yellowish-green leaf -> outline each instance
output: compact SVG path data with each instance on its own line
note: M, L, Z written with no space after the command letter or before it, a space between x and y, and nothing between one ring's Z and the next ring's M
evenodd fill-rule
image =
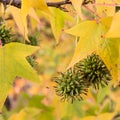
M1 2L0 4L0 17L3 16L4 10L3 4Z
M106 17L104 18L103 18L99 21L106 27L104 28L109 29L112 21L112 17Z
M85 117L79 120L95 120L95 117L93 116L88 116L86 117Z
M96 52L102 59L110 71L114 81L114 83L116 83L118 82L118 78L119 74L118 75L119 69L119 51L120 39L108 39L104 38L104 33L105 35L108 30L109 26L110 20L108 24L107 25L107 20L108 20L107 18L105 23L105 18L101 23L97 23L94 21L88 21L82 22L69 30L66 31L66 32L76 36L80 36L80 39L75 50L73 57L68 67L68 68L73 66L73 65L93 52Z
M113 112L111 113L105 113L101 114L96 117L95 116L91 116L85 117L79 120L112 120L113 118L116 114L117 113Z
M110 0L96 0L95 4L96 2L96 11L98 15L102 17L113 16L115 12L115 10L114 1Z
M112 113L104 113L99 115L94 119L97 120L112 120L113 118L116 114L114 112Z
M118 84L118 79L119 73L118 75L119 69L118 70L119 66L119 49L120 39L104 39L102 44L99 49L99 54L106 65L109 69L113 78L115 84Z
M114 84L118 84L119 78L120 69L119 68L119 61L120 57L119 53L120 53L119 51L120 39L109 39L111 38L107 39L105 38L103 39L98 51L100 53L98 53L101 57L106 65L108 67L110 71L114 81L113 80ZM106 30L105 29L102 31L108 31L109 27L110 29L111 21L111 17L109 18L105 18L101 20L101 23L105 26ZM106 32L103 33L106 34Z
M62 34L62 30L64 26L65 19L69 20L70 21L71 21L71 17L69 15L57 8L51 8L52 16L50 16L50 20L53 33L57 43L59 43L61 32Z
M38 119L36 119L36 117L37 114L40 114L40 110L35 108L25 107L27 108L22 109L19 113L14 114L11 116L10 117L8 120L35 120L35 119L38 120Z
M85 117L79 120L112 120L113 118L116 114L115 112L112 113L105 113L101 114L96 117L97 116L91 116Z
M97 41L98 43L101 36L101 26L98 26L96 22L94 21L85 21L83 22L82 22L70 29L66 31L66 32L76 36L80 36L80 39L75 50L71 63L70 62L69 67L73 66L76 63L87 56L88 55L95 51L98 44Z
M15 22L17 25L21 34L23 35L21 36L24 36L27 41L28 39L28 35L27 37L28 31L28 30L24 25L22 19L21 10L17 8L12 6L8 6L6 10L6 14L11 14L13 17L15 21ZM39 18L36 13L34 9L32 8L30 8L28 14L30 16L36 20L39 25L40 23L40 22ZM26 24L27 26L27 23Z
M113 18L110 29L109 30L106 34L105 36L108 38L120 38L120 23L119 25L120 19L120 11L118 11L113 17Z
M104 99L106 95L109 95L110 91L110 86L107 86L103 88L101 86L97 94L97 102L100 104Z
M120 4L120 0L115 0L113 1L117 4Z
M38 47L34 47L29 45L26 45L18 43L12 43L8 44L0 48L0 112L3 105L10 88L11 88L15 77L18 76L19 76L32 81L35 82L40 82L39 78L37 74L33 69L28 62L27 63L26 57L31 54L38 49Z
M8 6L6 10L7 15L8 14L12 14L13 18L14 18L15 22L16 23L18 27L20 32L22 35L23 36L27 39L28 39L27 34L28 34L28 30L24 28L23 21L22 23L22 18L20 9L17 8L12 6Z
M48 8L45 0L22 0L22 5L21 9L23 20L23 22L25 22L24 19L25 20L30 8L33 7L31 8L39 9L44 12L48 14L50 14L50 12L49 8Z
M120 97L116 97L115 95L115 99L114 97L116 103L115 110L117 112L119 112L120 108Z
M83 0L71 0L72 4L74 7L77 13L80 17L82 19L83 19L82 10L81 12L81 7Z
M40 20L37 14L33 8L30 8L28 15L35 19L36 20L38 24L40 24Z
M44 0L21 0L22 4L21 8L22 20L24 27L25 35L26 37L28 33L26 32L27 30L27 23L26 18L28 14L31 7L37 9L39 9L44 12L48 14L48 15L51 14L48 7L47 8L46 1Z

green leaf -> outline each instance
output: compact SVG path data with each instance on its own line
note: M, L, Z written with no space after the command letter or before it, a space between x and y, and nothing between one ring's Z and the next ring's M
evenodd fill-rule
M105 96L109 94L110 90L110 87L106 86L108 87L100 88L97 94L97 102L100 103L104 100Z
M5 120L2 114L0 114L0 120Z
M9 43L11 44L6 44L5 46L0 48L0 111L2 107L6 97L9 91L9 90L12 86L13 81L16 76L19 76L32 81L35 82L39 82L39 78L37 74L33 69L28 62L27 63L26 57L31 54L38 49L38 47L34 47L32 46L26 45L19 43Z
M53 116L53 111L51 111L44 109L39 109L35 107L26 107L22 109L21 108L20 112L16 113L17 114L12 114L9 118L8 120L55 120Z
M37 108L25 107L25 108L21 110L21 111L10 116L11 117L7 120L39 120L35 118L37 117L36 116L39 114L40 114L41 111L38 109Z

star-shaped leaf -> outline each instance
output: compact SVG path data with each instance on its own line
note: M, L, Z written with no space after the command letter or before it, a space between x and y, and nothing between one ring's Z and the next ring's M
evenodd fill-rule
M66 31L66 32L76 36L80 36L80 39L75 50L75 52L73 56L72 60L69 65L68 68L73 66L76 63L84 58L88 55L92 53L92 52L96 52L102 59L110 71L114 81L114 83L118 82L119 70L119 51L120 39L113 39L105 38L104 36L110 27L110 24L111 18L104 18L104 20L102 20L98 23L95 21L86 21L82 22L70 29ZM108 24L107 22L108 20Z
M96 25L98 24L94 21L82 21L84 22L80 22L79 24L68 30L66 32L76 36L79 36L80 38L80 39L75 50L75 52L72 60L69 66L70 67L72 66L79 61L88 55L97 50L98 44L99 41L100 43L99 39L101 39L101 31L102 33L101 28L102 30L101 26L102 27L101 25Z
M50 11L51 9L52 16L50 16L50 20L53 33L57 43L59 43L61 34L62 32L63 26L64 28L65 20L73 21L72 20L72 19L69 15L57 8L51 8Z
M36 50L38 49L38 47L34 47L29 45L25 45L20 43L12 43L8 44L4 45L6 46L0 47L0 111L2 107L6 97L8 93L10 88L12 87L13 81L16 76L19 76L24 78L35 82L39 82L39 78L37 74L33 69L28 62L27 63L26 57L31 54Z
M100 5L96 5L96 12L99 16L104 17L109 16L113 16L115 12L115 6L113 5L112 7L112 4L115 4L114 1L110 0L96 0L95 3L98 4L102 4ZM109 5L107 4L111 4L111 6Z
M120 11L118 11L113 17L112 23L110 28L108 32L106 33L106 37L109 38L120 38L120 23L119 25L120 17Z
M25 31L24 29L25 32L27 31L27 23L26 18L28 14L30 9L33 8L41 10L41 11L47 13L45 14L51 15L51 13L47 5L45 0L21 0L22 4L21 7L21 12L22 18L21 16L24 27ZM24 32L25 36L26 37L28 33L25 33Z

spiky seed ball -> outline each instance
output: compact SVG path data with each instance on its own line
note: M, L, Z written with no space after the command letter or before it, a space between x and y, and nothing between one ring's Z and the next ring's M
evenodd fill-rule
M81 79L81 76L77 73L75 73L74 69L72 70L73 69L68 69L66 72L62 73L60 73L60 75L58 77L54 78L54 80L56 83L55 90L57 94L57 95L61 96L61 100L63 101L67 101L71 103L73 103L74 100L80 100L78 101L82 100L81 94L87 94L87 92L88 84Z
M12 37L11 30L10 28L6 28L5 25L0 25L0 39L2 43L3 46L8 43L12 41Z
M87 82L88 82L96 88L99 88L100 84L103 87L109 83L109 82L112 78L110 72L107 68L103 61L102 60L99 56L95 54L92 54L90 55L86 58L76 64L74 70L75 68L82 77L83 75L83 79Z

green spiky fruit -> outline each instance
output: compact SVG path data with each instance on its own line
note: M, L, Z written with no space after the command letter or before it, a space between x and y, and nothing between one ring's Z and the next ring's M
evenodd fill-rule
M99 56L95 54L92 54L90 55L86 58L76 64L74 69L76 69L79 74L84 78L81 79L83 79L87 82L88 82L96 88L99 88L100 84L103 88L103 86L107 85L112 78L110 73L106 66L102 60Z
M29 62L32 67L33 67L37 64L35 60L35 58L36 60L35 55L29 55L31 56L27 56L26 58L28 62Z
M0 25L0 39L2 43L3 46L6 44L11 42L12 41L12 37L11 30L10 28L6 28L5 25Z
M75 73L76 71L74 69L72 70L73 69L69 69L65 72L64 73L60 73L60 75L53 80L58 84L55 86L55 90L57 94L57 95L61 96L61 100L63 101L67 101L71 103L73 103L74 100L80 100L78 101L82 100L81 94L87 94L87 90L89 85L84 81L83 80L79 74Z

